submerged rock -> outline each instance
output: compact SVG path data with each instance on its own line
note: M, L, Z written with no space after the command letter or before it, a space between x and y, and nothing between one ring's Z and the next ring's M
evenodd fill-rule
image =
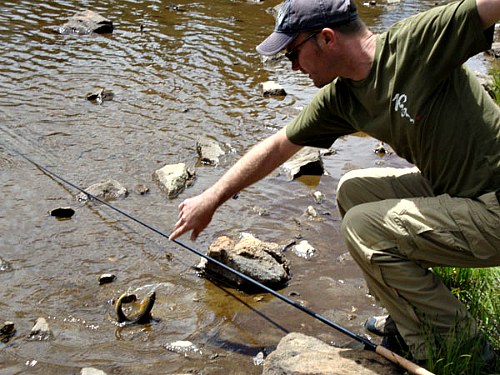
M150 189L149 188L147 185L143 184L137 184L135 187L135 192L140 195L144 195L148 193Z
M201 350L194 344L190 341L180 340L181 341L177 341L170 343L168 343L164 345L165 349L176 353L183 354L187 356L191 353L198 354L202 354Z
M86 10L76 14L68 20L68 22L57 29L59 34L71 34L84 35L92 33L113 33L113 22L97 13L90 10Z
M207 255L214 259L247 276L271 288L282 288L290 279L290 269L288 260L282 254L280 245L273 243L261 241L251 235L246 234L238 243L226 236L219 237L215 242L210 245ZM206 275L226 282L235 287L248 291L252 291L259 290L257 286L248 281L243 279L229 271L224 269L213 262L202 259L199 268Z
M85 191L90 194L99 198L106 200L111 200L120 198L124 197L128 195L128 190L122 185L117 181L112 179L108 179L108 180L94 184L86 188ZM77 195L77 200L85 202L89 200L88 195L82 192Z
M374 352L366 350L343 349L334 347L318 339L299 333L290 333L281 340L274 352L270 353L264 362L262 375L288 374L301 375L341 374L346 375L375 375L379 374L390 375L395 375L401 373L392 363Z
M90 101L95 104L101 104L105 101L109 101L113 100L115 94L111 91L102 88L94 92L87 94L86 98Z

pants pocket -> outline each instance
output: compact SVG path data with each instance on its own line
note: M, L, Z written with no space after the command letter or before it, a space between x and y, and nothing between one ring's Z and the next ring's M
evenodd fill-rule
M457 203L453 203L450 207L450 214L457 224L466 240L472 253L479 259L489 259L498 264L500 261L500 209L494 192L481 197L477 200L469 199L456 199Z

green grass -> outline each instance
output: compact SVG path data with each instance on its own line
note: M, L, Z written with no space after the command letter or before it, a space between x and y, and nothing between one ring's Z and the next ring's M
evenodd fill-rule
M493 81L493 85L492 90L494 94L494 98L497 104L500 104L500 68L496 63L490 71Z
M476 320L480 330L496 352L500 353L500 267L484 268L452 268L440 267L433 270L448 287L456 297L466 305L471 314ZM500 374L500 360L494 369L486 369L480 359L484 349L483 344L475 339L471 339L465 334L468 330L463 328L450 335L446 342L429 342L429 356L431 360L429 364L429 370L441 375L468 374L472 375L487 374ZM436 340L436 336L431 334L429 336Z

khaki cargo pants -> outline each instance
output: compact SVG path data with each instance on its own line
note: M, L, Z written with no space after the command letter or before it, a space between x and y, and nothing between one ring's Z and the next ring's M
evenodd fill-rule
M399 330L409 347L415 359L426 359L425 337L422 332L423 324L430 324L439 335L445 335L458 324L471 330L471 337L475 335L476 326L466 309L439 280L429 267L435 266L488 267L500 265L500 206L494 192L486 194L475 199L453 198L446 194L434 197L428 181L424 179L416 168L371 168L349 172L341 178L338 188L337 199L343 217L342 232L350 253L363 271L370 292L383 304L395 321Z

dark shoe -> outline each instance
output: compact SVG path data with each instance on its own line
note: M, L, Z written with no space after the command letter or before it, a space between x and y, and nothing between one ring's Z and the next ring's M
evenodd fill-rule
M411 357L409 348L400 334L399 334L384 337L380 345L393 352L403 357Z
M500 365L499 361L498 356L489 342L489 341L481 337L479 340L482 350L481 359L480 359L484 366L485 371L489 374L496 373L499 369Z
M399 332L397 328L395 323L390 315L385 316L371 317L365 322L365 328L370 332L381 337L399 335Z

